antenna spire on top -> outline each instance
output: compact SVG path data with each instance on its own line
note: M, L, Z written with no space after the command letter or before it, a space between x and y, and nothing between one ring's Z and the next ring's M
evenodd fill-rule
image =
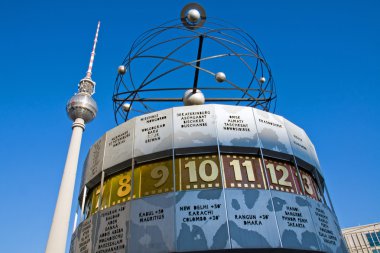
M85 78L91 79L93 63L94 61L95 51L98 38L98 36L100 25L100 21L98 21L97 29L94 41L93 49L92 50L89 64L88 69L86 73L86 77Z

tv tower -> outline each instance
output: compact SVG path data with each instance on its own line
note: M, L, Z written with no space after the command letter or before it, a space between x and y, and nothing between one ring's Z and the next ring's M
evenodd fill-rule
M99 20L97 27L94 43L86 76L78 83L78 92L71 98L67 104L66 109L68 115L74 122L72 126L72 135L69 147L63 175L57 201L45 253L64 253L66 245L74 188L81 142L83 132L85 128L85 124L91 121L96 117L97 109L97 105L92 96L95 92L95 86L96 84L91 78L96 46L97 42L100 25L100 21Z

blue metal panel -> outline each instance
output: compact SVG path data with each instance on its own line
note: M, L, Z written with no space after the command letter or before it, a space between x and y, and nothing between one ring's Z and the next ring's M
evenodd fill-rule
M226 215L226 208L222 189L214 189L212 190L202 190L182 191L176 193L176 232L177 252L188 251L214 250L219 249L229 249L230 245Z
M245 190L239 189L226 189L226 204L227 208L229 229L231 237L231 244L232 248L280 248L280 241L271 199L269 190L263 190L249 189Z
M170 252L174 252L175 238L174 226L175 218L174 212L175 200L175 193L167 193L130 201L132 205L130 228L130 242L128 252L133 253L137 253L144 252L149 253Z

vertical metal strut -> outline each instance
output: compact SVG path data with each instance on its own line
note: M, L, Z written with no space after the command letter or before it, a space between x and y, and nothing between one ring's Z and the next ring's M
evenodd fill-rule
M193 93L196 93L198 81L199 72L200 62L202 52L203 42L204 37L205 36L201 35L199 37L199 44L197 58L195 73L193 87Z

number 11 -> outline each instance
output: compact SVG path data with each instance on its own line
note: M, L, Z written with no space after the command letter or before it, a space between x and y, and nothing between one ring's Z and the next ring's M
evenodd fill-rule
M248 179L248 181L253 182L255 181L255 178L253 170L252 161L248 160L246 160L241 164L245 167ZM233 166L235 178L236 181L242 181L242 175L241 171L240 162L239 160L232 160L230 163L231 166Z

